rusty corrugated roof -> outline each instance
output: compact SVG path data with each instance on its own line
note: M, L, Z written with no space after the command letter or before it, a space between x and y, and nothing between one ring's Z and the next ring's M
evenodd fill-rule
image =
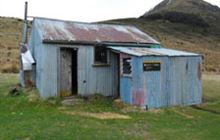
M67 21L58 20L42 18L35 18L34 22L36 23L38 29L39 29L44 41L53 41L74 42L93 42L101 43L99 42L120 43L131 43L150 44L161 44L155 40L144 32L133 26L121 25L102 24L92 23L83 23Z

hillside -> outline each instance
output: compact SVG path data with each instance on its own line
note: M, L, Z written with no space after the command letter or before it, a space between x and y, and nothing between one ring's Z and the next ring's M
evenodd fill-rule
M109 21L104 21L105 23L128 24L136 26L149 34L158 40L165 47L194 52L204 55L204 65L203 69L204 71L220 73L220 17L220 8L212 5L202 0L164 0L154 8L150 11L147 12L138 18L120 19L113 20ZM0 17L0 72L17 72L19 67L19 60L18 45L21 39L22 23L21 19L10 18Z
M220 30L220 8L216 6L214 6L202 0L164 0L154 8L150 11L145 13L141 18L151 19L156 20L161 19L176 23L182 23L194 26L197 26L205 28L209 28L210 31L216 31L212 29L216 29ZM220 33L218 32L210 32L215 35L220 35Z
M128 24L134 25L138 27L154 37L165 47L178 49L181 50L190 51L204 55L204 71L215 72L220 72L220 54L220 8L219 8L201 0L164 0L158 5L150 11L146 13L138 18L120 19L113 20L109 21L105 21L105 23Z
M0 72L18 72L19 64L19 51L18 46L21 39L22 23L23 23L21 19L9 18L4 17L0 17Z

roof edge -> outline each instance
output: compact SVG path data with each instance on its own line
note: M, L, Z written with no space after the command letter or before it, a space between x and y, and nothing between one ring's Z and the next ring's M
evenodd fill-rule
M134 46L139 47L149 47L151 45L159 45L161 44L151 43L140 43L136 42L138 43L130 42L97 42L93 41L95 42L81 41L73 41L57 40L43 40L43 43L48 44L55 44L70 45L99 45L114 46L125 46L129 47L127 46L136 47Z
M83 24L87 24L92 25L90 24L95 25L111 25L116 26L120 25L121 26L132 27L136 28L144 33L148 35L148 34L141 29L134 25L128 24L121 24L107 23L102 23L101 21L97 22L86 22L76 21L61 19L50 18L44 17L32 16L28 16L31 18L38 20L38 19L41 20L49 20L54 21L65 22L76 23Z

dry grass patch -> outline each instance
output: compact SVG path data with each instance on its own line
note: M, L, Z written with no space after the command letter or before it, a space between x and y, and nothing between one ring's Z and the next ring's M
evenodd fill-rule
M76 111L78 112L70 111L64 111L63 113L70 115L74 115L73 116L77 115L85 117L90 117L102 120L117 119L131 119L131 118L130 116L117 113L110 112L106 112L94 113L86 112Z
M174 110L172 111L179 115L188 119L193 119L194 117L194 116L187 114L181 111Z
M19 69L17 65L18 64L8 63L7 64L3 64L1 68L1 72L4 73L18 73L19 71Z

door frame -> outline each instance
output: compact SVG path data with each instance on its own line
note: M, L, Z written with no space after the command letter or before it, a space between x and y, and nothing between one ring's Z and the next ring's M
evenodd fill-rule
M61 97L66 97L76 95L78 94L78 86L79 88L78 83L78 48L68 47L61 47L59 48L58 63L58 74L57 72L58 76L58 83L57 81L58 85L57 87L58 89L58 96ZM62 86L61 81L62 83L61 79L62 73L61 74L62 70L61 71L62 67L62 59L61 61L62 57L61 59L62 55L62 50L72 51L71 52L71 63L70 61L71 65L71 90L69 94L65 96L62 96L62 89L61 91L62 87L60 86ZM75 82L77 83L76 87L76 91L73 91L73 61L74 55L73 57L74 52L75 50L76 64L76 80Z

